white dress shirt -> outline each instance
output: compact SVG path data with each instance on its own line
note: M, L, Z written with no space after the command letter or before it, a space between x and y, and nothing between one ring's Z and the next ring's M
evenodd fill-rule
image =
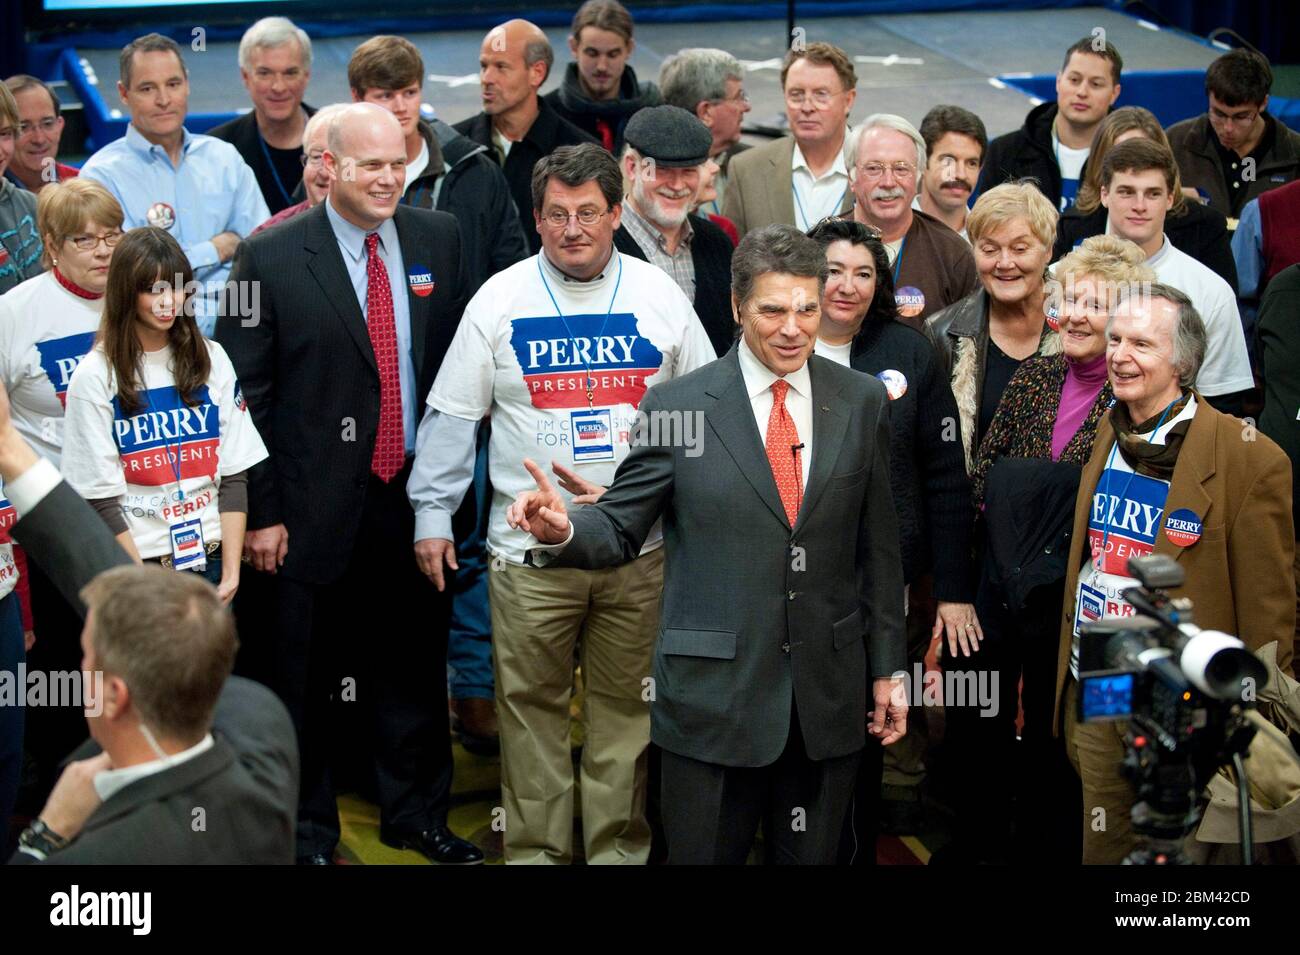
M803 487L807 488L813 451L812 438L812 402L810 373L806 362L800 369L785 376L785 380L790 386L785 399L786 408L794 423L799 438L803 445L801 455ZM738 347L740 367L761 440L765 448L768 425L774 398L771 385L779 377L759 361L742 337Z
M122 789L137 781L162 772L194 758L211 749L214 744L213 736L209 732L195 745L173 755L120 769L102 771L93 777L92 784L101 799L106 801Z
M849 177L842 150L838 152L832 165L819 177L815 178L797 143L793 147L792 164L792 187L794 192L795 218L794 226L806 232L823 219L838 213L849 191Z

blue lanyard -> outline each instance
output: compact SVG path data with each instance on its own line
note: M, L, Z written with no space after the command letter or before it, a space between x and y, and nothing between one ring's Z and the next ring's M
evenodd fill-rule
M892 278L896 293L900 269L906 242L906 235L904 235L895 258Z
M575 353L579 351L577 342L567 322L566 316L560 308L545 276L539 254L537 261L539 275L570 340L574 345ZM596 337L600 338L604 332L621 284L622 264L622 257L615 250L614 254L618 259L618 270L615 287L608 306L607 311ZM584 365L587 376L587 395L590 411L594 411L594 382L589 361L585 360ZM585 354L589 355L589 350Z
M273 160L268 147L259 130L256 130L258 140L274 181L286 203L286 207L294 204L290 193L286 190L278 173L275 162Z
M1103 523L1103 537L1100 557L1104 563L1109 531L1111 523L1111 510L1110 485L1113 474L1112 466L1118 446L1118 437L1110 450L1106 468L1106 486L1104 490L1107 500L1106 504L1107 509ZM1156 436L1170 409L1181 399L1181 395L1166 406L1152 432L1152 439ZM1137 473L1135 467L1131 472L1120 497L1126 498L1133 480Z
M797 188L792 182L792 191L799 216L803 219L804 224L803 229L806 233L811 227L808 218L804 210L802 202ZM844 191L832 210L832 214L837 213L840 207L849 193L850 187L846 186Z

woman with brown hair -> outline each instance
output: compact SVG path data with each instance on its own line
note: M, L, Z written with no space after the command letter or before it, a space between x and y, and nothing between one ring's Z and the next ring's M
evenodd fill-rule
M1086 238L1107 233L1107 212L1100 200L1102 160L1112 147L1130 139L1142 137L1168 147L1168 139L1158 120L1149 110L1134 105L1113 110L1100 125L1089 152L1090 160L1084 170L1075 204L1061 214L1053 256L1054 260L1066 255ZM1166 218L1165 231L1173 245L1210 268L1228 282L1235 292L1238 286L1237 273L1224 216L1203 203L1187 197L1177 176L1173 193L1174 203Z
M109 274L103 319L95 345L74 374L68 390L63 469L67 481L96 507L132 557L205 574L228 604L238 587L247 509L246 470L268 456L245 405L232 365L221 346L203 338L193 316L189 293L194 287L192 270L179 244L161 228L131 230L116 251Z

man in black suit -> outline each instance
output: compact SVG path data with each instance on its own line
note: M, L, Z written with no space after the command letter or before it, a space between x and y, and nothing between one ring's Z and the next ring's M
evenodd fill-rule
M377 105L361 103L348 106L332 119L323 160L333 182L327 202L240 245L229 288L259 288L257 315L241 318L228 308L215 334L232 359L270 457L249 474L249 526L244 553L256 569L276 573L273 685L294 716L303 755L297 850L299 861L328 864L339 838L339 822L329 770L328 703L333 693L352 723L358 704L372 710L382 840L391 846L414 848L440 863L482 862L482 852L451 833L446 824L452 769L444 679L448 605L417 568L410 549L415 519L404 490L413 454L417 414L459 322L467 292L459 229L452 215L400 206L407 153L398 119ZM334 669L333 647L347 669Z
M710 220L688 212L696 199L703 165L708 159L713 136L702 122L681 107L662 105L640 109L625 126L626 143L621 162L625 182L629 184L619 229L614 233L617 250L650 262L670 275L688 297L718 356L725 354L735 341L735 326L731 315L730 268L734 248L728 235Z
M86 715L94 741L82 746L62 775L37 819L22 835L14 864L183 864L288 863L292 860L298 753L288 712L268 689L229 675L236 647L233 621L210 586L193 574L133 565L110 531L48 461L40 459L12 427L7 396L0 385L0 473L20 518L13 532L29 554L43 562L70 603L84 613L83 595L91 609L82 637L83 669L97 676Z
M661 516L667 551L659 638L655 650L651 738L662 750L662 804L670 863L743 864L761 820L768 862L834 863L874 697L871 731L887 746L905 735L907 706L897 674L906 664L900 547L889 477L890 427L885 389L878 381L813 354L827 263L818 245L791 226L773 225L747 234L733 260L733 301L742 341L722 359L648 390L639 409L631 450L599 502L569 512L538 466L525 462L539 489L518 494L506 519L544 544L527 551L532 564L596 569L630 561ZM682 422L690 415L708 424L703 450L682 441Z
M532 173L536 162L559 146L598 142L593 137L561 117L538 93L553 64L553 51L543 31L527 20L515 19L490 30L482 43L479 63L483 112L453 125L455 130L488 148L503 168L532 255L541 251L541 239L532 216Z

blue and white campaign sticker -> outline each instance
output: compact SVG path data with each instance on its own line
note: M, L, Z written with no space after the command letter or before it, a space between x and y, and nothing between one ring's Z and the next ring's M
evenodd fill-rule
M889 399L894 400L900 398L906 393L908 386L908 381L903 373L894 369L886 369L875 375L885 385Z
M415 264L408 268L408 280L411 291L419 297L428 297L436 286L431 272L426 266Z
M917 317L924 311L926 301L924 293L918 288L913 286L901 286L895 290L895 299L899 314L904 317Z
M1200 518L1194 511L1184 508L1173 512L1168 515L1165 524L1165 535L1169 542L1180 547L1187 547L1196 543L1202 536L1202 522Z

